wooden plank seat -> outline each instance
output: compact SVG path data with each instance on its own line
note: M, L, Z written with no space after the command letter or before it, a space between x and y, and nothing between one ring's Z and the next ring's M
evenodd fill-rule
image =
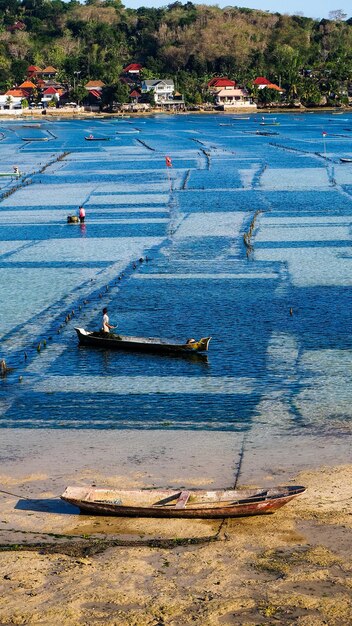
M180 509L185 508L188 501L190 497L191 493L190 491L182 491L176 503L175 508L176 509Z

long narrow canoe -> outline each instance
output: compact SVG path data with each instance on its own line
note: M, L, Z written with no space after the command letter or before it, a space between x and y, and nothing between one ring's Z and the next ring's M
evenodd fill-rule
M345 163L352 163L352 158L340 158L340 162Z
M82 328L75 328L80 344L107 349L122 350L167 354L181 354L186 355L205 352L207 351L211 337L202 338L198 341L190 340L184 343L180 343L168 339L126 336L102 332L104 331L94 332L88 331Z
M30 142L34 141L45 142L49 140L49 138L45 137L34 137L30 138L22 137L21 139L24 141Z
M79 508L81 512L93 515L140 517L173 518L213 518L240 517L273 513L294 498L306 491L304 486L283 486L267 489L229 490L205 490L147 489L125 490L97 488L88 486L79 487L69 486L61 496L63 500Z
M85 136L85 140L90 141L109 141L110 139L110 137L90 137Z

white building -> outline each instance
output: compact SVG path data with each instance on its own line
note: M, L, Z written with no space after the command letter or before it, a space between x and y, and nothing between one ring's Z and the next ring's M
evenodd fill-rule
M256 105L249 96L245 89L237 88L229 88L227 87L218 92L215 96L215 104L223 109L234 108L246 108L257 109Z
M141 87L141 92L144 93L153 92L155 104L164 105L162 104L173 102L174 90L174 83L172 79L153 79L151 80L143 80Z
M28 95L24 91L18 88L14 88L9 90L4 94L0 94L0 108L2 109L6 108L7 109L12 109L16 108L21 109L21 105L22 101Z

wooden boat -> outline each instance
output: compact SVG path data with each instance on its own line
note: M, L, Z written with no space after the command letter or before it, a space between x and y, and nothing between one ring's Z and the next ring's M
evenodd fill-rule
M265 489L234 490L230 489L214 490L148 489L125 490L97 488L88 486L79 487L69 486L61 496L63 500L79 508L81 512L94 515L169 518L213 518L240 517L273 513L297 496L305 492L305 486L287 486Z
M343 163L352 163L352 158L340 158L340 162Z
M102 331L97 332L93 332L80 328L75 328L80 344L107 349L112 349L145 352L163 354L177 354L188 355L200 353L207 351L211 337L202 338L198 341L190 340L184 343L180 343L167 339L125 336L117 335L113 333L106 333Z
M99 137L89 136L85 136L85 140L90 141L107 141L111 139L108 137Z
M255 133L256 135L267 136L272 136L279 135L279 133L275 131L261 131L257 130Z
M36 141L45 142L49 140L47 137L36 137L28 138L22 137L22 140L27 142Z
M19 172L0 172L0 177L6 177L19 178L21 175L21 173Z

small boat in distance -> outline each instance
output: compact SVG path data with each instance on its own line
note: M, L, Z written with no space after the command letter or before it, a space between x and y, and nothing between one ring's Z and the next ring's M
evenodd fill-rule
M261 124L259 125L264 126L276 126L280 125L280 122L274 121L270 122L266 122L264 121L259 123Z
M254 133L257 135L268 136L272 136L279 135L279 132L273 131L262 131L258 130Z
M49 140L49 138L47 137L22 137L21 139L24 141L30 142L34 141L45 142Z
M15 171L11 172L0 172L0 177L4 177L19 178L21 175L22 174L18 171Z
M188 355L200 353L207 351L211 337L202 338L198 341L190 339L183 343L176 342L171 340L158 338L125 336L117 335L113 333L106 333L102 331L94 332L88 331L82 328L75 328L80 344L83 345L113 350L122 350L155 353L158 354L177 354Z
M81 512L93 515L137 517L150 518L203 518L207 519L216 518L242 517L272 513L299 495L305 493L305 486L281 486L274 488L236 490L232 489L210 490L192 489L188 490L178 489L138 489L132 490L100 488L85 486L68 486L61 496L61 499L79 508Z
M90 141L107 141L111 139L108 137L95 137L92 135L88 135L90 136L85 136L85 140Z
M352 158L340 158L340 162L343 163L352 163Z

